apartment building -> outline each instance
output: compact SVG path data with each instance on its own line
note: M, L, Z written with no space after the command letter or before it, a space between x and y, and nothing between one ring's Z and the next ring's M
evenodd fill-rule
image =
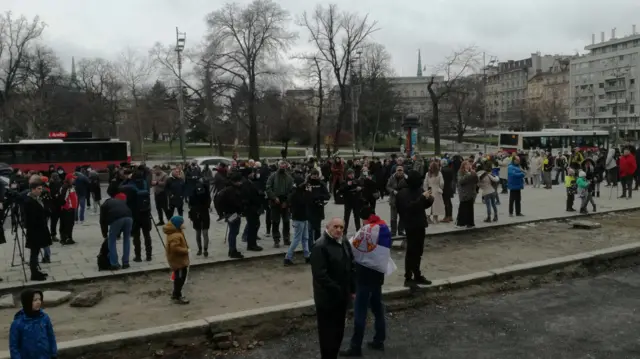
M525 127L528 120L527 105L526 106L528 84L530 79L540 70L550 68L558 57L563 57L560 55L542 55L539 53L532 53L529 58L518 60L510 60L497 63L498 70L496 74L488 75L486 92L489 103L487 103L488 109L488 120L497 122L499 127L504 128L520 128Z
M539 121L541 126L546 127L565 128L569 122L569 114L571 103L569 94L570 64L571 57L569 57L555 59L552 66L547 69L541 69L529 80L527 90L527 103L529 116L534 116Z
M610 38L606 41L604 31L600 35L600 42L596 42L596 36L592 34L592 43L584 48L588 53L571 61L570 70L570 94L572 101L572 107L570 113L570 123L573 128L585 130L594 129L604 129L612 131L618 131L620 137L639 139L640 127L638 104L639 97L638 72L638 67L640 63L640 36L633 25L631 34L621 37L616 37L616 30L612 29Z

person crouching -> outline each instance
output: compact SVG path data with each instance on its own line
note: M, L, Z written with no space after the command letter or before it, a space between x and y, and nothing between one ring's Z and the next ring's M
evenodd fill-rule
M190 264L189 255L189 249L184 232L184 219L180 216L173 216L168 223L164 225L163 230L166 235L166 255L168 263L172 271L173 287L172 299L175 304L188 304L189 302L182 294L183 287L186 282L188 273L188 268Z

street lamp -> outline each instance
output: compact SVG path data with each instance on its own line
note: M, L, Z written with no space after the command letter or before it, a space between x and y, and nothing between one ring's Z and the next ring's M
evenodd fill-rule
M498 61L496 56L490 56L489 63L486 62L486 54L487 53L483 52L483 109L483 130L485 139L484 148L484 153L487 154L487 144L486 140L487 134L487 84L488 84L486 71L488 66L493 66Z
M358 104L359 90L357 96L354 81L356 73L353 69L353 64L357 62L359 65L362 51L357 51L357 56L352 59L351 70L351 78L350 76L351 90L350 92L351 96L351 104L352 118L351 122L352 138L352 152L354 159L356 156L356 141L355 124L358 120L358 110L359 102ZM360 86L359 83L358 81L358 86Z
M186 162L186 135L185 126L184 109L183 86L181 71L182 69L182 52L184 49L186 41L186 33L178 31L180 30L176 26L176 43L175 50L177 54L178 76L178 84L179 82L178 91L179 91L178 98L179 113L180 143L180 151L183 163Z

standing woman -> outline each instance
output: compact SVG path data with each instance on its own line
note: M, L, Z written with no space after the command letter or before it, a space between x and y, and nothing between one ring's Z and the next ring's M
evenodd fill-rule
M463 161L458 174L458 181L459 205L456 226L460 227L471 228L475 227L474 214L474 203L476 196L476 186L478 182L478 178L475 171L472 170L471 162Z
M445 182L442 174L440 171L440 167L438 161L434 161L430 163L429 169L424 181L423 188L424 192L430 190L434 199L431 209L431 215L434 223L438 223L439 218L444 218L446 214L445 209L445 205L443 197L443 193Z

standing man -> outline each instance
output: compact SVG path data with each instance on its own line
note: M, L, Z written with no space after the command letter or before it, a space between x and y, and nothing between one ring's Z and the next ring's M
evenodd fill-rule
M425 210L431 206L434 200L430 190L422 191L422 177L417 171L410 171L407 180L407 187L401 189L397 195L396 200L398 204L398 213L405 226L407 238L406 237L405 272L405 279L404 286L414 289L419 285L430 285L432 282L423 276L420 269L422 254L423 256L426 231L428 223Z
M324 234L315 244L312 250L311 259L314 298L316 309L321 356L321 359L337 359L343 337L347 308L355 293L355 281L353 259L353 255L351 251L351 245L343 239L344 223L341 218L333 218L328 223Z
M524 216L521 212L521 192L524 187L524 179L525 175L524 171L520 168L520 161L518 157L514 157L508 167L508 175L507 184L509 192L509 203L508 207L509 211L509 216L512 217L514 212L514 205L515 209L516 216Z
M151 183L153 190L154 195L155 205L158 215L158 221L156 225L160 226L165 224L164 219L164 215L168 216L167 217L167 221L169 219L168 206L168 201L167 192L165 191L165 187L168 176L162 169L160 166L156 165L153 172Z
M26 237L26 242L25 247L30 249L30 257L29 261L32 281L43 281L47 279L47 275L39 270L38 257L41 249L52 245L52 241L47 222L47 214L41 196L43 189L43 184L39 181L29 183L30 192L28 194L24 205Z
M279 228L281 220L283 225L282 232L283 241L286 247L290 245L290 213L287 202L288 197L293 188L294 182L293 177L286 172L287 167L287 163L281 160L278 164L278 171L270 175L267 181L266 188L266 192L271 204L272 228L272 232L275 248L280 248L280 230Z

